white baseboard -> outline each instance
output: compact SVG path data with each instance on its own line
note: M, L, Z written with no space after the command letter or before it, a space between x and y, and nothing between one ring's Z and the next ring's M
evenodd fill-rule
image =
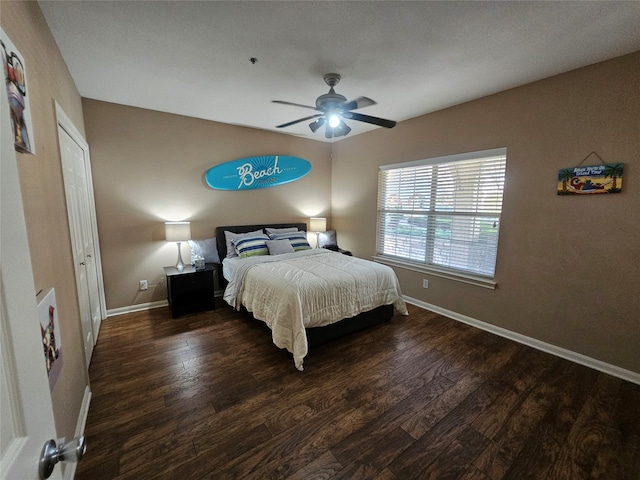
M115 316L120 315L162 307L168 306L168 300L163 300L161 301L151 302L139 304L107 310L107 317ZM224 292L223 290L216 290L214 295L217 299L222 297Z
M168 305L168 300L161 300L163 301L150 302L111 309L107 310L107 317L115 316L130 313L158 308L163 307Z
M566 349L490 324L443 308L408 296L403 296L406 302L486 331L528 346L553 355L602 372L633 383L640 385L640 374Z
M80 411L78 417L75 433L75 437L78 437L84 434L92 393L88 384L85 389L84 395ZM63 476L64 480L72 480L74 479L77 466L77 463L65 463Z

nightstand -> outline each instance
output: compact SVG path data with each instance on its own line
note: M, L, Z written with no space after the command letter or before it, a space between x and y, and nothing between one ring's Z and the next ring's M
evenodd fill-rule
M217 264L206 264L204 269L200 270L196 270L194 266L186 266L180 271L174 267L164 267L167 283L167 293L169 305L174 318L186 313L215 309L214 286L214 278L217 268Z
M339 246L330 245L326 245L328 246L321 247L329 250L341 253L345 255L352 256L352 252L350 251L344 250L338 247Z

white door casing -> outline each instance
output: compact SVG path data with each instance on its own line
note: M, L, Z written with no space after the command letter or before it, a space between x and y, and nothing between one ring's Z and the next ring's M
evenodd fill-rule
M0 374L0 480L35 480L39 478L38 463L44 443L50 439L56 439L56 433L39 323L30 254L28 247L24 213L9 115L7 97L0 94L0 136L0 358L2 362ZM51 479L62 480L60 467L54 469Z
M88 144L56 103L59 143L65 188L65 192L75 270L86 362L89 365L94 346L97 339L101 322L106 316L106 309L97 229Z

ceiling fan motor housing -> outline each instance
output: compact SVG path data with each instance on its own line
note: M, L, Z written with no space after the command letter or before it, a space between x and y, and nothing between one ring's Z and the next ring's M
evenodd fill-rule
M326 113L333 110L338 110L346 101L346 97L336 93L333 87L337 85L341 79L341 75L336 73L328 73L323 76L325 82L330 88L329 92L320 96L316 99L316 107L317 109Z
M321 111L326 112L333 110L339 109L346 101L346 97L342 95L338 94L331 87L329 93L321 95L316 100L316 108Z

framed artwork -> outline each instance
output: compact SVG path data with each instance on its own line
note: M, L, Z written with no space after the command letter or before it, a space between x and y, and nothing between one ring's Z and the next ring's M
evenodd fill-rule
M2 57L6 91L9 100L11 125L13 130L15 150L25 153L34 153L32 120L28 93L26 72L24 59L17 49L2 29L0 27L0 53Z
M55 292L54 288L49 288L38 293L36 298L43 346L44 360L51 390L54 386L62 368L62 348Z
M623 163L614 163L589 166L579 166L561 169L559 169L557 191L558 195L582 195L595 194L620 193L622 188Z

